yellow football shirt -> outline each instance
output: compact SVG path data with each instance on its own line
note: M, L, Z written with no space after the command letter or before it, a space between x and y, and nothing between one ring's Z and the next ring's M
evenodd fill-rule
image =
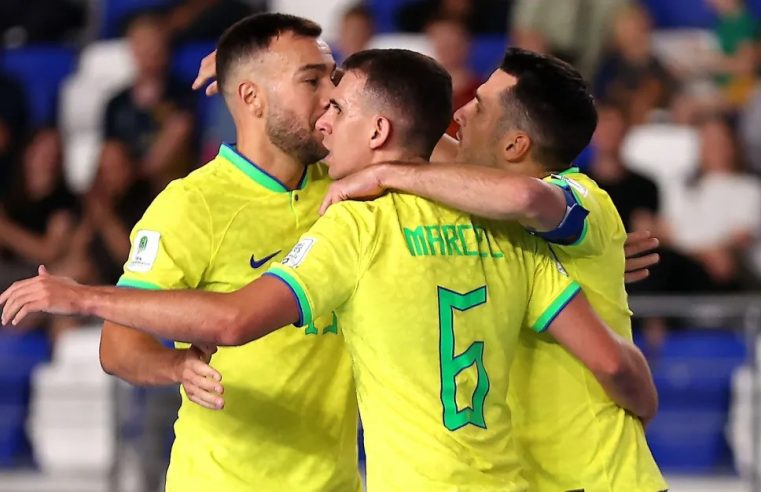
M479 222L466 215L411 195L392 193L371 202L343 202L335 205L304 235L282 263L274 263L268 272L287 283L298 300L302 324L333 311L351 354L365 436L368 491L526 491L513 441L507 397L508 376L520 329L528 325L541 332L579 290L578 285L558 270L544 243L515 225Z
M665 490L667 486L650 452L640 420L619 407L610 399L589 370L548 335L530 336L522 334L513 369L509 400L513 409L513 420L531 490L552 492L582 489L586 492L655 492ZM591 179L573 168L547 180L572 191L578 203L589 211L581 235L575 243L563 246L554 244L550 247L570 276L578 281L592 306L609 327L626 339L631 340L631 320L624 280L626 232L616 209L609 196Z
M173 446L166 488L167 492L210 491L352 491L361 490L357 468L356 430L357 408L350 363L342 338L330 316L309 325L306 329L286 328L245 346L220 348L210 362L223 376L226 405L222 411L211 411L189 401L182 390L182 403L175 426L176 439ZM329 183L326 170L322 164L308 166L299 189L290 192L278 181L236 152L233 147L223 145L214 160L185 178L173 182L156 199L132 232L132 250L119 286L158 289L199 289L225 293L245 286L266 271L268 263L281 259L318 217L317 210Z

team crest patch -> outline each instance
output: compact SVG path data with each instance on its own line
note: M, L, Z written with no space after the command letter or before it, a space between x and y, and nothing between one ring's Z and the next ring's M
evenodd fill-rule
M316 239L312 238L304 238L296 244L286 257L282 261L283 265L295 268L302 263L309 251L316 242Z
M139 230L136 235L132 245L132 250L126 269L133 272L146 272L150 271L158 255L160 239L160 233L156 231L144 230Z

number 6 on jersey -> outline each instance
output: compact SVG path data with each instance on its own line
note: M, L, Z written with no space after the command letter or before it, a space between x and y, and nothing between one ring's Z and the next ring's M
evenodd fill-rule
M486 303L486 285L465 294L461 294L439 286L438 291L440 341L441 398L444 425L449 431L454 431L469 424L485 429L484 404L489 388L489 379L483 361L484 341L474 341L463 353L455 355L455 342L454 309L463 312ZM476 386L472 396L471 405L462 410L458 409L456 394L457 394L456 377L460 372L476 364L478 377Z

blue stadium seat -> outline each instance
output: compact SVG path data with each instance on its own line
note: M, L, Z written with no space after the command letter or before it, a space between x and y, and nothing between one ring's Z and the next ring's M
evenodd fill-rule
M26 93L30 115L31 123L35 126L55 123L59 89L62 82L75 69L76 55L74 50L59 46L49 45L34 46L3 51L1 63L3 70L16 77L23 86Z
M20 334L0 330L0 387L2 391L0 395L0 467L12 466L17 463L18 459L28 455L29 451L24 429L29 399L31 373L35 365L50 358L51 348L46 334L40 331Z
M100 15L100 24L98 30L98 34L101 39L107 39L121 36L123 24L129 16L140 11L162 8L166 7L172 3L171 0L103 0L99 3L101 8Z
M648 427L647 436L650 447L656 461L663 471L674 473L702 473L713 472L730 466L731 456L725 437L726 414L722 412L706 412L696 411L690 412L661 410L658 415Z
M481 77L485 79L499 66L501 62L509 42L505 36L499 35L497 36L481 36L474 38L471 45L470 62L470 68L474 71Z
M419 0L365 0L365 4L369 7L373 14L375 19L376 32L383 33L393 32L397 31L396 18L396 13L404 4L412 3Z
M716 18L711 8L706 4L705 0L645 0L644 3L653 17L655 24L658 28L670 28L687 27L710 28L715 24Z
M654 379L659 392L660 408L659 414L647 430L648 441L659 465L665 470L673 472L707 472L730 465L730 454L725 435L732 375L746 360L747 349L742 336L732 330L684 330L670 333L655 357L650 361Z

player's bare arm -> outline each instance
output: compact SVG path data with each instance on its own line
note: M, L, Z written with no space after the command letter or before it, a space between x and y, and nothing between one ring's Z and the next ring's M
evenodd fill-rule
M263 276L240 290L227 294L188 290L166 291L148 291L105 286L87 286L79 284L70 279L45 274L15 283L0 296L0 302L3 306L2 321L15 324L32 312L45 312L54 314L95 316L116 323L135 328L158 337L197 344L226 346L241 345L261 337L281 327L296 323L299 318L299 307L288 286L272 276Z
M653 418L657 412L658 402L657 392L647 362L637 347L615 334L595 313L583 295L579 293L566 307L548 327L549 333L563 346L590 370L611 398L619 405L647 422Z
M514 220L531 229L542 232L555 229L564 219L567 207L564 192L557 186L532 177L484 166L441 163L433 165L419 165L381 164L367 168L332 184L323 204L322 212L333 203L348 199L361 199L372 198L389 189L411 193L478 216L499 220Z
M100 349L100 363L105 372L137 386L162 386L176 384L181 384L189 398L193 402L210 409L221 409L224 405L222 375L209 365L212 354L216 351L216 347L191 346L187 349L174 349L166 347L155 337L126 326L116 324L106 321L101 332Z

